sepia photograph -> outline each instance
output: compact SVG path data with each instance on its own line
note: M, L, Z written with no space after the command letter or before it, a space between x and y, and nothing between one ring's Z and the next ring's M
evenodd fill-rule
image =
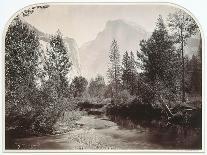
M192 150L197 151L202 150L202 68L202 35L199 24L194 16L184 9L175 5L163 3L89 3L85 4L67 3L45 3L30 5L20 10L10 19L5 28L4 42L5 66L5 93L4 106L5 150L27 150L31 151L43 150L82 151L86 150L97 151L113 151L130 150L134 151L161 150Z

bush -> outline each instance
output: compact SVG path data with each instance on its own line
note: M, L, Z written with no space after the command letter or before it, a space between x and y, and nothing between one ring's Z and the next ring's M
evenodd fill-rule
M40 99L38 100L39 102L37 106L36 104L36 108L34 112L36 116L32 127L35 132L41 133L45 133L49 134L53 132L54 128L53 127L54 125L65 111L71 111L75 109L76 107L76 101L74 98L73 100L69 98L62 97L58 98L54 98L53 93L46 91L41 91ZM37 102L35 103L37 104Z
M107 109L107 114L110 115L115 115L129 118L138 120L142 119L145 120L160 119L160 118L162 115L162 109L158 107L155 107L151 104L144 103L141 98L137 97L136 98L128 100L127 104L113 104L108 106Z
M130 93L126 90L124 90L120 92L119 93L117 97L113 99L113 103L119 105L129 104L131 101L135 99L135 96L130 95Z
M64 111L60 117L59 117L57 121L54 125L53 128L53 133L63 133L67 132L71 130L75 127L76 127L76 121L81 118L81 116L85 114L85 112L77 110L67 110L69 111Z

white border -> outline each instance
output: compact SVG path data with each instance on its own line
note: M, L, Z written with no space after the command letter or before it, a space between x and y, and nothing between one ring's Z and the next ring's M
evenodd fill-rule
M175 7L179 8L185 11L191 15L195 19L199 26L201 32L202 40L202 60L203 58L202 71L203 71L202 78L203 85L202 90L202 119L203 117L202 122L202 150L156 150L82 150L84 151L78 150L5 150L4 145L5 136L4 133L4 119L5 121L4 114L4 68L4 54L2 58L3 58L3 65L1 65L1 67L3 66L3 79L1 84L3 85L2 90L3 90L1 94L3 99L3 103L2 107L3 115L2 123L1 124L3 125L2 128L3 129L2 134L1 132L3 138L2 145L3 149L2 147L3 152L11 153L15 152L19 153L26 152L42 152L40 153L47 152L86 152L90 153L95 152L117 152L121 153L126 152L158 152L156 153L161 152L190 152L188 153L195 152L204 152L204 133L204 120L205 110L204 106L205 106L204 100L205 102L204 89L205 82L204 79L204 66L206 65L204 61L205 54L204 52L205 46L204 42L205 43L204 33L200 23L198 21L191 12L182 7L181 6L170 3L132 3L127 3L123 2L119 3L110 3L112 2L107 3L103 2L105 3L79 3L75 2L77 3L59 3L57 4L66 5L112 5L117 5L115 4L124 5L136 5L134 4L140 5L144 4L145 5L149 5L153 4L158 5L171 5ZM4 38L6 31L7 28L9 24L15 15L20 12L26 8L32 6L32 5L41 4L39 3L34 3L29 5L19 10L15 13L13 15L4 27L3 38L3 42L2 47L3 45L2 51L4 51ZM56 4L58 3L49 3L51 5ZM199 3L198 0L197 3Z

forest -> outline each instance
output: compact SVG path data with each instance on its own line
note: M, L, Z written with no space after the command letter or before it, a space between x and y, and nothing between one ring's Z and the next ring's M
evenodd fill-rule
M173 126L196 128L201 130L202 124L202 103L201 99L202 93L202 42L198 26L192 17L182 11L178 11L169 15L167 19L163 19L161 15L157 17L156 26L154 30L149 38L138 43L141 49L137 51L125 51L124 55L120 55L119 43L116 39L112 40L108 51L109 59L107 78L101 75L89 80L82 76L77 76L70 80L68 76L71 70L72 63L68 54L68 50L64 43L62 33L58 30L56 34L50 36L49 46L46 50L41 49L38 34L27 24L21 19L20 15L16 16L12 21L7 30L5 38L5 122L6 146L11 143L10 139L14 137L20 137L50 135L64 133L73 130L76 126L76 121L83 115L93 114L94 115L105 115L113 120L116 116L134 121L140 121L143 126L152 126L162 128L167 128ZM191 57L186 56L184 47L188 46L187 41L195 35L200 36L200 44L196 53ZM24 12L23 15L28 16L31 12Z

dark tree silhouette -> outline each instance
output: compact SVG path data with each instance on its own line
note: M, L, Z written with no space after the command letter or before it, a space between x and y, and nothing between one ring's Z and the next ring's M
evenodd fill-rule
M185 71L184 54L184 47L186 44L187 39L188 39L197 32L198 27L194 19L189 15L182 10L180 10L172 14L170 14L169 13L168 24L171 29L173 33L174 39L175 37L175 42L179 43L180 45L179 49L177 49L181 52L182 66L182 101L185 102Z
M168 33L161 16L159 16L155 30L153 32L151 37L147 40L142 40L140 43L141 48L141 52L137 52L138 59L141 63L139 64L144 71L145 76L147 77L147 81L153 86L156 86L158 83L158 86L164 85L164 89L165 87L169 89L173 92L175 92L176 86L175 87L177 72L177 65L178 57L173 47L173 42L171 38Z
M38 56L39 48L39 44L38 37L34 31L30 30L29 26L23 22L20 18L17 17L13 20L8 29L6 33L5 44L5 78L6 84L5 82L6 92L6 114L12 111L16 111L20 113L23 105L27 105L29 100L25 101L31 95L35 88L35 81L34 77L36 73L37 60Z

